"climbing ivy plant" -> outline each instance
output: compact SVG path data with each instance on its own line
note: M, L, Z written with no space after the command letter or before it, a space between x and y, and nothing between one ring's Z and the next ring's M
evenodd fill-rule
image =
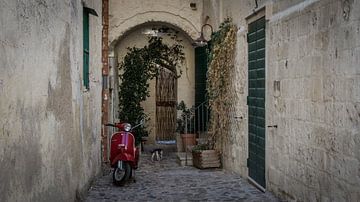
M209 67L207 77L207 89L209 100L209 106L211 110L211 114L209 131L211 135L210 147L213 148L217 146L217 141L221 141L224 137L218 136L220 135L229 134L229 127L230 119L229 114L231 114L231 107L230 107L234 92L230 90L231 74L234 68L234 59L236 40L236 33L237 29L235 25L233 24L231 19L226 19L220 26L218 31L213 33L211 39L212 43L212 47L209 53Z
M183 46L173 37L175 41L172 45L164 44L162 37L150 37L147 45L142 48L133 47L128 49L127 53L119 67L121 83L119 87L119 119L133 124L138 123L142 118L149 119L141 104L146 98L150 96L149 81L158 75L159 68L166 68L174 72L178 78L181 74L180 65L184 59ZM136 144L139 144L142 136L147 136L148 132L144 126L135 129L134 133L136 137Z

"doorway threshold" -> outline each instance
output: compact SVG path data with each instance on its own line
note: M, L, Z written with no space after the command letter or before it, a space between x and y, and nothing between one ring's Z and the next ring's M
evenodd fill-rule
M246 178L248 179L249 183L253 185L255 187L261 191L265 193L266 191L266 189L262 186L260 185L254 180L250 177Z

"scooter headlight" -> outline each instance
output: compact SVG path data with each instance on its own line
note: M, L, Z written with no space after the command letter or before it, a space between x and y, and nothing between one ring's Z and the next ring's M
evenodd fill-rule
M128 132L131 130L131 124L127 123L124 125L124 129L127 133Z

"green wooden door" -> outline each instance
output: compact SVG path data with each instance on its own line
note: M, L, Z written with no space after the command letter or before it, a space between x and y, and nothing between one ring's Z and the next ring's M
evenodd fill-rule
M265 181L265 19L264 17L248 25L249 26L248 39L248 111L248 134L249 138L248 140L249 152L248 161L249 177L264 188L266 184Z

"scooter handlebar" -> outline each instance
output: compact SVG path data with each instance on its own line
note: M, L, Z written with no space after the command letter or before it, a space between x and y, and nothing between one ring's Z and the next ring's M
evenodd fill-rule
M116 127L114 124L108 123L104 125L107 126Z

